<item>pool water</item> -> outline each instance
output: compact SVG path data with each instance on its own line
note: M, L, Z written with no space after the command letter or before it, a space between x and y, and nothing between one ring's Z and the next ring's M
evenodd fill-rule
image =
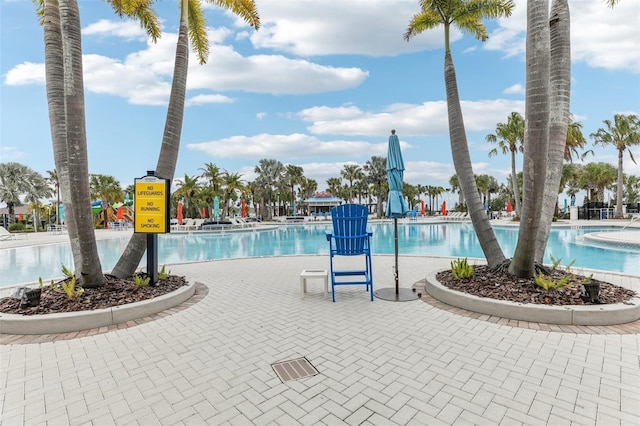
M290 225L268 230L250 230L239 232L215 233L169 234L159 236L158 261L160 265L220 259L267 256L328 254L328 245L324 232L332 227L328 224ZM573 268L586 268L640 275L640 249L613 245L605 247L590 245L581 240L584 233L615 231L620 228L585 227L576 229L569 227L553 227L545 254L545 263L551 263L550 255L557 259L562 259L561 265L566 265L575 260ZM472 226L466 223L413 224L401 223L398 227L399 254L464 258L485 258ZM69 243L47 245L4 249L0 250L0 287L36 282L40 276L46 281L61 277L61 264L72 270L73 264ZM127 245L129 235L97 241L102 266L105 271L112 269ZM372 249L375 254L394 254L394 237L393 222L370 224L373 231ZM517 227L502 226L493 228L506 257L511 257L516 249L518 231ZM141 265L146 266L146 259L142 258ZM640 241L640 231L628 230L637 233Z

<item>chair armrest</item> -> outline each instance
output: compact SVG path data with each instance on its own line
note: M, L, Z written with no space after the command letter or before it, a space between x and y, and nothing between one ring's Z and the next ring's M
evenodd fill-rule
M331 231L325 231L325 234L327 241L331 241L331 240L333 237L333 235Z

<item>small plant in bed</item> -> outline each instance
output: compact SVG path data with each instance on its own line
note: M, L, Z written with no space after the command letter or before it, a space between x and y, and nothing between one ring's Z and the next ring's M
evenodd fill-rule
M145 282L150 283L145 275L138 274L134 277L122 279L105 273L105 284L101 287L84 289L76 285L73 274L58 282L51 281L51 285L42 288L40 303L36 306L20 308L20 299L10 297L0 298L0 312L11 314L34 315L94 310L123 305L150 299L170 293L188 284L185 277L167 274L166 272L159 277L157 285L141 285Z
M456 278L460 271L447 270L437 273L436 278L441 284L450 289L481 297L526 304L577 305L589 305L593 303L583 297L582 288L585 282L600 284L599 304L605 304L626 303L636 295L634 291L589 277L584 276L571 270L565 270L554 267L550 268L539 267L535 277L529 278L521 278L508 274L504 265L492 269L485 265L475 265L473 275L464 279Z

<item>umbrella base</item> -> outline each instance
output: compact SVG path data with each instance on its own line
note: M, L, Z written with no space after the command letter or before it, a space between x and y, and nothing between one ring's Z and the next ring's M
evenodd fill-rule
M383 300L401 302L417 300L420 298L419 293L415 289L399 288L385 288L374 291L374 295L378 298Z

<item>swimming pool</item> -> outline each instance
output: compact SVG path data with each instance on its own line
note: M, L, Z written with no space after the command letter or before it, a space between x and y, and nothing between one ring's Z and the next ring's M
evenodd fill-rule
M213 233L169 234L159 236L158 261L160 265L220 259L245 257L328 254L328 244L324 235L331 225L327 224L289 225L267 230L251 230L239 232ZM575 259L574 268L586 268L640 275L640 249L611 246L604 247L591 245L580 239L585 233L615 231L620 229L613 227L585 227L581 228L553 227L545 255L545 262L551 263L549 255L562 260L561 264L566 265ZM400 255L415 255L453 257L484 258L472 225L468 223L401 223L398 228ZM46 281L61 277L61 264L71 268L73 264L70 246L66 243L5 249L0 250L0 287L35 282L40 276ZM111 270L126 247L130 235L97 241L103 270ZM370 224L373 230L372 250L376 254L394 254L394 235L392 222ZM512 257L517 243L518 227L498 226L494 230L506 257ZM640 230L628 230L637 233L640 241ZM147 265L144 257L140 265Z

